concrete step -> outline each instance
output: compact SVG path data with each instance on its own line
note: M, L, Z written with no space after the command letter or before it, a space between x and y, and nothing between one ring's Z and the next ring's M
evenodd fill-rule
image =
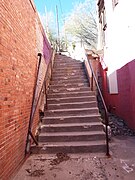
M53 69L53 74L60 74L64 75L65 74L70 74L68 73L72 74L71 73L77 74L82 73L80 74L84 74L85 71L82 69L77 69L79 68L75 69L71 69L65 68L67 69L56 70L58 69Z
M85 76L83 75L87 76L86 75L85 71L81 71L78 70L74 71L62 71L64 72L60 71L53 71L53 73L52 77L55 77L53 76L57 77L61 77L68 76L66 77L80 76Z
M61 62L63 61L57 61L55 62L54 63L54 67L53 65L54 68L61 67L66 67L64 66L71 67L75 67L84 66L84 63L82 62L66 61Z
M72 106L72 109L81 108L86 108L97 107L97 102L95 101L92 101L88 102L78 102L72 103L74 102L68 103L54 104L49 104L48 106L48 110L61 109L70 109Z
M50 93L49 91L48 98L61 98L64 97L62 98L67 97L75 97L88 96L93 96L96 94L94 92L90 91L86 91L82 92L74 92L60 93Z
M99 114L95 115L89 114L91 115L85 115L81 116L83 115L77 116L79 115L75 116L67 116L51 117L45 117L42 119L42 123L45 124L52 124L56 123L54 124L73 123L81 123L86 122L84 123L89 122L87 123L94 122L101 122L100 116Z
M101 132L103 128L102 123L98 122L94 122L90 123L72 123L64 124L66 123L62 124L48 124L48 125L46 124L41 126L42 131L41 129L42 134L44 132L76 132L81 131L79 132L86 131L100 131L101 129Z
M53 144L52 142L70 142L75 141L73 142L82 141L93 141L104 140L105 138L105 133L101 131L86 131L80 132L81 131L77 132L50 132L40 133L38 139L39 137L39 142L49 142Z
M54 63L54 67L53 65L54 69L64 69L62 68L66 69L70 68L73 69L82 68L80 69L84 68L84 64L82 63L77 63L79 64L73 63L68 64L70 63L60 63L58 64Z
M79 64L73 63L61 63L57 64L55 63L53 67L54 69L58 69L69 68L83 68L84 66L84 64L82 63L77 63Z
M63 57L59 59L60 58L55 58L55 61L53 62L58 63L75 63L76 64L83 63L83 62L79 60L73 59L70 57L66 57L68 56L64 57Z
M86 78L82 79L73 79L69 80L71 79L65 80L58 80L52 81L51 80L50 85L57 85L70 84L79 83L77 84L84 83L88 83L88 79L84 79Z
M55 76L52 76L52 81L56 81L67 80L82 80L87 79L87 76L85 75L81 75L83 76L60 76L62 77L58 76L59 77Z
M52 153L58 153L62 152L67 153L101 153L105 152L106 148L105 143L102 139L102 141L98 140L99 141L94 142L96 141L88 141L80 142L82 141L74 142L64 142L60 143L56 142L52 144L46 143L40 143L38 147L33 148L32 152L35 153L41 154Z
M61 88L62 87L69 88L73 87L71 88L78 87L89 87L89 83L88 82L82 83L73 82L75 83L70 83L66 82L68 83L58 84L54 85L50 84L49 89L54 88L52 89L57 88Z
M82 61L78 60L74 60L70 58L66 59L61 59L63 60L56 59L54 63L56 63L60 64L67 63L65 64L69 63L74 64L72 63L77 64L79 64L84 63Z
M78 63L76 62L82 62L82 61L74 59L68 56L61 55L61 57L56 57L55 63L56 62L61 62L59 61L64 62L62 61L69 62L70 61Z
M65 67L67 66L60 68L55 68L54 67L53 72L63 72L61 73L66 72L84 72L84 68L82 67Z
M70 88L60 87L62 88L49 89L49 94L53 93L57 94L55 93L63 93L76 92L76 91L79 92L87 91L91 92L90 89L90 87L68 87Z
M63 75L57 74L59 75L56 74L52 75L52 77L51 81L55 81L56 79L56 81L61 80L85 80L83 79L87 80L88 80L88 79L85 73L79 75L75 75L74 73L72 74Z
M69 79L79 79L79 77L85 77L83 78L87 79L87 76L85 72L79 72L73 73L63 72L65 73L58 72L60 73L57 72L53 73L52 77L52 81L54 77L56 79L57 78L61 78L65 77Z
M65 109L51 110L46 111L45 114L46 117L50 117L55 116L55 117L60 116L79 115L94 114L98 114L99 112L98 108L96 107L92 108L85 108L71 109Z
M62 75L66 75L64 74L69 75L79 75L80 72L80 75L84 75L85 74L86 76L86 72L83 70L74 70L67 72L69 71L62 71L64 72L60 71L54 71L53 69L53 75L59 75L60 73L60 77Z
M66 103L83 102L92 101L96 101L96 96L82 96L80 97L72 97L58 98L48 98L48 104L55 104Z
M82 62L80 60L72 59L72 58L68 56L60 55L60 57L56 57L55 60L55 62L61 62L59 61L64 62L62 61L70 62L68 61L77 62Z

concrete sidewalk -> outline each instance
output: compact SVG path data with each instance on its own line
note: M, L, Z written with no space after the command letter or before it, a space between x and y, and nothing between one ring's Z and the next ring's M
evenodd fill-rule
M115 180L115 179L119 180L123 179L124 180L135 180L135 136L132 137L128 136L118 136L114 138L113 136L110 144L111 158L107 158L104 154L62 154L61 157L56 157L56 155L43 155L39 154L35 155L35 154L31 155L26 161L18 173L14 178L14 180L34 180L38 179L45 180Z

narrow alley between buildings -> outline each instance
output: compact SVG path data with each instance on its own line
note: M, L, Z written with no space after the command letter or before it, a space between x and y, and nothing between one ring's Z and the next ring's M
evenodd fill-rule
M119 0L84 0L76 1L70 0L66 1L56 0L51 1L25 0L1 0L0 3L0 106L0 180L111 180L135 180L135 71L135 57L134 44L135 40L134 7L134 0L125 1ZM125 39L123 44L123 36Z

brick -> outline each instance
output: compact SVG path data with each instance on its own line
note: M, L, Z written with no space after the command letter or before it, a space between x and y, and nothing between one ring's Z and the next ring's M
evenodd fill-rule
M33 90L35 81L38 61L37 54L39 52L43 53L43 28L40 21L36 11L32 0L1 0L0 5L0 25L1 29L0 40L0 179L4 180L10 178L15 171L19 164L23 161L25 152L26 139L28 130L29 120L31 108L33 94ZM35 133L36 128L39 121L39 109L37 109L34 120L32 128L33 135ZM40 78L41 82L43 81L44 75L46 68L46 64L43 58L42 67L42 72Z

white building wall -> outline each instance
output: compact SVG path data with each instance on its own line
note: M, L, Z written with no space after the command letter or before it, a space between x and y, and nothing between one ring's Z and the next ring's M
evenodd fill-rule
M108 67L108 74L109 82L110 94L112 88L112 93L116 93L118 92L117 85L117 74L114 72L132 60L135 59L135 0L119 0L119 2L113 10L112 4L112 0L105 0L106 18L107 24L107 28L105 32L105 37L104 56L104 60L105 62ZM99 40L98 48L101 49L102 47L101 40ZM113 76L114 73L114 78Z
M106 16L107 24L107 28L105 33L106 39L106 45L104 48L104 60L105 62L108 66L108 70L109 74L120 68L130 61L134 59L135 57L135 0L119 0L119 2L117 6L116 6L113 11L112 4L112 0L105 0Z

